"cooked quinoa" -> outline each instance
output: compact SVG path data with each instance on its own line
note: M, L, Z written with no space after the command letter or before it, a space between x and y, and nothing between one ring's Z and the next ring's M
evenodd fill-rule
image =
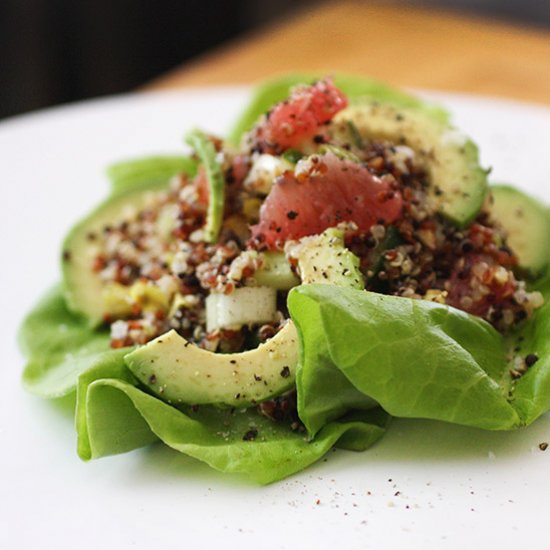
M227 203L219 242L212 245L201 240L201 229L205 222L206 208L200 200L201 174L194 179L184 175L174 178L167 192L151 193L147 208L140 211L128 211L124 219L104 227L102 231L89 236L99 250L92 266L106 285L141 286L127 312L118 319L111 314L105 315L105 322L111 323L112 347L119 347L145 343L172 328L187 339L210 351L232 352L250 348L274 335L288 316L285 306L286 293L279 292L277 321L259 326L228 330L206 331L205 298L211 290L228 294L247 283L261 265L262 243L250 238L249 224L258 220L258 211L265 194L262 175L251 170L258 152L243 154L224 153L225 178L231 183L230 199ZM427 192L428 186L425 171L416 164L414 150L384 142L376 142L360 147L345 143L344 149L352 152L374 174L403 195L403 216L391 226L376 224L363 234L348 230L345 244L360 260L360 267L365 276L367 290L448 304L484 318L501 331L530 316L543 302L540 293L526 291L524 282L516 279L513 271L518 259L507 246L504 231L491 219L489 202L468 229L460 230L433 211Z

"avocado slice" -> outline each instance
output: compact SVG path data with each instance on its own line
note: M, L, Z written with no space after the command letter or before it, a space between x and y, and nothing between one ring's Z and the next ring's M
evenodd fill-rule
M264 286L273 288L279 290L288 290L300 284L300 280L291 269L291 266L287 259L285 254L281 252L265 252L261 254L263 261L263 266L254 273L253 278L259 286Z
M192 147L198 155L206 174L209 192L207 217L204 229L204 237L205 241L215 243L222 225L225 199L224 178L221 167L216 158L216 152L214 146L205 133L200 130L196 129L188 134L185 139L186 143Z
M290 320L275 337L252 350L230 354L217 354L202 349L190 343L173 331L163 335L125 356L126 363L133 374L153 392L170 403L202 404L215 403L241 407L247 406L274 396L290 389L294 383L294 371L298 356L298 340L294 324Z
M491 186L493 201L491 212L493 217L507 232L507 243L518 258L520 270L530 278L536 278L542 275L547 269L550 262L550 252L548 246L550 239L550 212L541 202L518 190L506 185Z
M103 321L104 307L101 298L105 285L91 267L97 251L94 241L94 237L115 220L122 222L127 216L129 212L137 212L144 208L150 200L151 193L165 190L168 184L164 181L159 183L134 186L130 191L116 194L105 201L70 231L63 244L62 265L64 295L68 307L72 312L82 315L88 319L91 326L97 326Z
M298 270L303 284L332 284L350 288L363 289L365 284L363 276L359 268L359 258L346 248L344 242L344 230L338 227L326 229L322 234L302 238L298 241L287 244L286 251L290 257L295 258L298 263Z
M296 330L293 321L288 321L282 329L270 340L253 350L232 354L216 354L197 347L172 330L124 356L126 363L131 372L156 395L172 403L201 404L221 404L233 406L246 406L274 397L293 387L299 350ZM345 248L342 228L327 229L323 234L302 239L294 244L299 271L302 275L303 284L315 283L343 285L354 288L363 288L358 258Z
M477 215L483 204L487 191L487 173L479 164L477 145L454 128L444 118L435 116L425 109L401 107L391 104L372 101L365 102L351 106L336 115L335 120L346 131L350 120L365 139L386 140L401 145L406 145L413 149L428 174L430 186L430 197L435 209L459 227L467 226Z

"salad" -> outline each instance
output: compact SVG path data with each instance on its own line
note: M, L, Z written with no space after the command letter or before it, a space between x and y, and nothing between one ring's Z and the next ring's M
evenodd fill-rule
M50 399L75 393L79 456L85 460L130 451L158 440L219 470L244 474L260 483L271 483L308 467L334 446L362 452L383 436L392 416L428 418L491 430L507 430L525 426L550 409L550 349L549 262L550 213L544 205L509 185L488 185L488 170L480 166L476 144L453 126L447 111L375 81L345 76L318 79L298 74L262 85L226 139L193 129L185 137L189 155L152 157L119 163L110 168L111 196L71 230L61 248L62 284L48 293L22 324L19 342L28 359L22 378L28 390Z

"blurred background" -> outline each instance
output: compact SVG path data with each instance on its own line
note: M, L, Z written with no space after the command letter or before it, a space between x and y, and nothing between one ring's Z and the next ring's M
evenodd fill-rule
M0 118L48 106L86 98L133 90L176 67L206 52L252 32L258 35L263 29L319 6L323 2L308 0L15 0L0 0ZM546 31L550 30L550 0L408 0L399 4L417 5L468 14Z

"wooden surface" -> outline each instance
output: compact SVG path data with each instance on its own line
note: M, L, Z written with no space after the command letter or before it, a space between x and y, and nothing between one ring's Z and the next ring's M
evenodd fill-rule
M550 103L550 33L449 12L427 10L401 4L343 1L317 5L315 9L304 11L275 25L258 30L178 68L148 85L147 89L171 89L189 86L250 83L284 72L303 70L327 72L344 71L372 76L397 85L485 94Z

